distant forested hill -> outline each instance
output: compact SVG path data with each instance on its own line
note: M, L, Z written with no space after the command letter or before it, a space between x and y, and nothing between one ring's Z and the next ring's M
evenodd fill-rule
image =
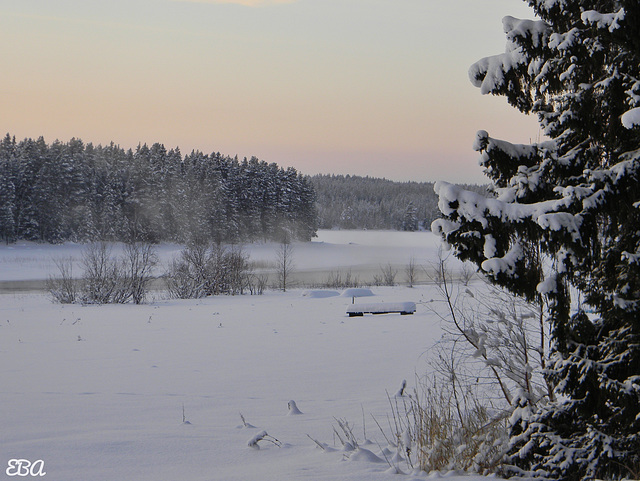
M433 189L433 182L397 182L379 178L344 175L317 175L310 178L317 195L318 221L319 228L328 229L387 229L412 231L422 229L429 229L432 221L441 216L437 205L438 199ZM473 190L486 190L481 186L466 186Z
M319 228L416 230L429 228L432 221L440 216L432 183L396 182L378 178L343 175L327 175L305 176L290 167L285 169L255 158L241 160L217 153L207 154L195 151L183 156L179 149L166 149L162 144L140 145L134 150L125 150L114 144L99 146L73 139L66 143L56 141L49 145L41 138L18 141L8 134L0 141L0 240L9 243L20 239L54 243L69 241L83 242L99 240L114 241L145 240L153 242L169 241L183 243L194 240L221 242L249 242L257 240L282 240L285 235L293 239L310 240ZM472 189L483 190L478 186L466 186Z
M292 168L284 169L273 163L268 164L254 157L240 161L219 153L205 154L196 151L184 156L176 149L167 150L162 144L140 145L134 150L125 150L116 145L97 146L74 139L66 143L56 141L49 146L43 138L18 141L7 134L0 142L0 239L8 243L19 239L54 243L66 241L124 241L133 240L186 242L191 240L244 242L256 240L280 240L285 233L292 238L307 240L314 236L317 228L317 216L314 191L309 179Z

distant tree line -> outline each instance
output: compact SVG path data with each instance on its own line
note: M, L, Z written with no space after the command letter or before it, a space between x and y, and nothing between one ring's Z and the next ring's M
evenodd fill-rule
M431 222L441 216L438 206L438 198L434 191L434 184L430 182L399 182L378 178L347 175L317 175L310 178L317 195L319 229L383 229L412 231L430 228ZM466 186L471 190L484 192L486 189L482 186Z
M312 182L293 168L284 169L273 163L267 163L254 157L242 161L218 153L206 154L196 151L184 157L177 148L168 150L161 144L140 145L134 150L125 150L112 143L106 146L87 144L78 139L48 145L42 137L18 142L8 134L0 142L0 239L6 242L28 240L55 243L66 241L120 241L227 242L292 239L310 240L317 231L316 199Z

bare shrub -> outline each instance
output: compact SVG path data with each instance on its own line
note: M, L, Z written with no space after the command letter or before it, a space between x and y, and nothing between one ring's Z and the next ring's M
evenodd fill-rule
M182 259L178 258L172 260L168 267L168 271L164 277L169 295L170 297L178 299L190 299L202 297L204 293L200 288L193 274L189 264Z
M265 273L256 273L252 271L248 276L247 286L249 290L251 295L262 295L268 284L269 276Z
M294 269L294 248L287 238L280 244L276 253L277 275L278 288L286 292L287 287L291 286L291 275Z
M58 270L58 277L49 277L46 283L46 287L55 302L66 304L71 303L75 303L78 297L78 281L73 278L73 258L61 258L53 260Z
M116 298L119 303L122 298L122 289L120 268L117 261L112 258L111 253L112 249L106 242L98 242L87 245L82 253L82 264L84 271L82 280L81 299L82 303L99 304L103 304L111 302Z
M509 441L508 422L514 412L532 407L553 398L553 392L543 376L549 336L542 322L543 313L540 305L529 303L489 284L482 283L471 289L463 276L456 285L451 281L452 276L441 256L433 277L440 294L440 302L428 304L434 313L441 319L445 334L433 349L430 361L433 370L427 381L423 381L413 395L394 399L392 403L394 414L394 434L400 443L405 443L404 450L409 463L416 463L425 471L454 469L481 473L494 473L499 469Z
M473 289L463 285L454 285L444 260L441 259L438 276L442 280L437 285L445 310L444 314L437 310L433 311L443 322L445 333L442 342L450 350L454 349L458 358L467 362L459 363L457 369L468 367L471 372L470 378L476 379L478 369L485 373L494 392L498 392L508 406L514 399L513 392L520 392L532 405L545 398L553 399L553 391L543 375L549 346L550 335L543 322L543 311L540 305L526 301L486 282ZM449 366L444 366L442 370L447 376L451 375Z
M157 257L155 250L151 244L144 242L132 242L125 245L124 255L122 261L121 274L124 280L125 292L121 294L132 300L135 304L139 304L143 302L147 293L149 284L152 279L152 271L157 263Z
M333 427L334 436L339 440L343 447L344 451L351 451L355 450L359 448L359 444L358 440L353 431L353 428L346 419L333 418L335 420L339 428Z
M475 268L472 263L468 262L464 262L461 269L460 274L461 280L464 286L468 286L471 281L476 277L477 273Z
M395 280L397 275L397 271L389 262L388 264L380 266L380 275L374 275L373 283L377 286L391 286L395 285Z
M157 262L154 248L151 244L138 242L126 244L124 250L124 254L121 258L117 258L112 255L112 248L109 244L102 242L86 245L82 252L81 263L83 273L80 279L72 279L72 259L67 259L55 261L59 272L59 278L50 278L47 283L47 288L55 301L65 303L80 302L90 304L123 303L131 301L137 304L143 302L147 292L153 268Z
M330 288L335 289L342 289L360 287L361 285L360 281L358 277L352 274L351 270L343 271L338 270L330 272L328 276L322 285L322 287Z
M421 380L411 396L389 398L392 414L391 428L393 441L409 468L419 468L427 472L456 470L477 472L483 474L495 471L502 457L507 439L506 421L500 417L495 418L472 389L462 394L453 383L435 376Z
M248 261L248 257L240 247L233 247L231 250L227 251L224 260L224 264L222 267L227 276L225 281L229 294L234 295L242 295L248 287L250 271L251 271L250 265Z
M416 259L412 256L409 261L405 268L405 275L407 283L410 288L413 288L416 283L418 279L418 265Z
M194 243L188 245L170 265L165 278L170 296L176 298L199 298L212 295L228 294L232 295L243 294L245 290L256 286L252 281L259 283L259 279L252 278L252 271L247 257L241 249L236 247L228 249L221 245L210 246L202 243Z
M172 260L165 278L170 296L174 298L198 298L206 296L208 291L208 276L209 265L208 246L204 243L191 243L182 250L177 258Z

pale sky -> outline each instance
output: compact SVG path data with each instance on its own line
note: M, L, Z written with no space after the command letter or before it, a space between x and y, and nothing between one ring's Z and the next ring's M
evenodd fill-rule
M155 141L188 154L192 149L241 157L252 156L309 174L324 173L367 175L395 180L485 182L472 147L476 131L484 128L493 137L525 144L539 137L537 121L510 108L503 98L484 96L468 81L467 68L479 58L504 52L505 41L501 20L506 15L532 19L530 8L521 0L0 0L0 135L10 133L18 139L43 137L50 143L57 139L65 142L74 137L96 144L115 143L126 149Z

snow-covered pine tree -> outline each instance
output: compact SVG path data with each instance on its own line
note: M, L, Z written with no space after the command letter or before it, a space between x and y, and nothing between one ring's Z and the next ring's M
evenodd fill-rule
M310 241L316 234L318 227L318 213L316 205L316 194L310 179L310 178L298 173L298 206L296 218L297 234L299 239L306 241Z
M15 215L16 203L15 186L13 180L16 163L15 157L16 153L15 138L11 138L8 133L0 143L0 239L8 244L14 240L16 232L15 223Z
M479 131L475 147L481 154L480 162L491 181L496 195L485 197L442 183L436 185L444 218L432 225L453 247L458 258L474 261L495 283L528 300L543 304L552 330L552 348L548 365L548 376L559 395L555 401L519 400L519 415L513 418L510 454L507 460L512 474L533 473L564 479L639 477L640 465L640 3L636 0L528 0L538 20L503 19L508 48L504 54L482 59L470 68L470 79L483 93L503 96L521 112L537 114L546 141L531 145L514 145Z
M162 236L177 241L180 237L178 218L178 206L179 198L176 192L184 192L184 182L182 159L182 155L179 148L177 147L167 151L166 162L166 173L163 179L163 197L161 203L162 209L161 213L162 219Z
M410 201L407 206L404 213L402 220L402 231L414 231L418 230L418 225L417 210L412 201Z

